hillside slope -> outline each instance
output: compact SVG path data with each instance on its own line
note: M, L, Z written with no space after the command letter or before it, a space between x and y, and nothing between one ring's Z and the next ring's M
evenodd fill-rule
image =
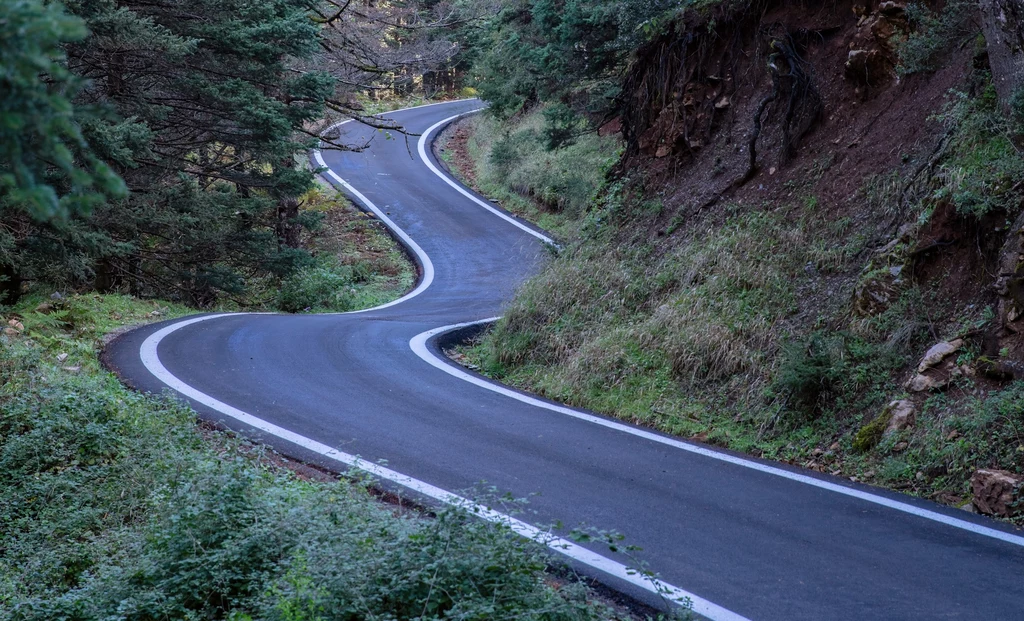
M1013 116L1002 115L972 6L950 1L940 12L891 2L806 4L781 2L719 3L685 12L637 52L623 83L618 116L603 126L600 134L620 132L626 148L589 208L570 211L544 197L544 181L512 183L516 174L493 170L544 108L525 109L495 130L489 118L470 122L486 136L464 139L475 168L467 176L532 201L548 220L562 218L579 234L543 274L525 286L498 326L468 354L493 376L550 397L700 440L1004 516L1014 516L1024 462L1024 404L1015 271L1024 164L1013 141ZM559 151L520 148L520 158L558 158Z

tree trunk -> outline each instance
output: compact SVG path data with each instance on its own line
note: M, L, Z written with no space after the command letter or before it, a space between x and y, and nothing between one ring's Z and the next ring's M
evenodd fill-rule
M113 261L108 257L97 260L94 269L95 275L93 287L98 293L109 293L115 290L120 283L120 279L117 273Z
M276 232L279 244L279 247L298 248L300 244L300 238L301 226L298 221L299 211L299 203L298 199L291 197L279 199L277 210L277 228Z
M16 268L10 265L0 265L0 304L7 305L13 305L20 299L22 280Z
M1014 94L1024 87L1024 0L981 0L980 5L983 29L996 91L1004 111L1008 111L1009 103Z

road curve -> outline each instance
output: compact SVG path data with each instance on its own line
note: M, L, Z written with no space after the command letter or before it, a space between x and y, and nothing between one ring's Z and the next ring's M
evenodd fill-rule
M547 253L536 233L486 210L473 194L434 174L432 154L419 152L417 142L350 123L341 128L345 141L374 139L365 152L323 152L333 178L368 208L370 204L420 250L425 285L399 303L356 313L329 315L224 314L199 316L141 327L113 341L103 358L128 384L149 392L173 389L205 417L258 437L288 454L337 469L359 458L364 467L389 483L444 502L484 485L530 500L529 511L512 524L527 536L537 536L531 524L585 525L622 532L676 594L690 594L701 614L714 619L1024 619L1024 537L1000 523L921 500L685 442L497 387L438 360L435 335L440 327L475 322L498 314L521 282L541 268ZM621 571L627 560L597 546L564 550L582 567L617 588L650 600L639 579ZM389 115L412 132L423 132L447 118L477 109L478 101L462 101L404 110Z

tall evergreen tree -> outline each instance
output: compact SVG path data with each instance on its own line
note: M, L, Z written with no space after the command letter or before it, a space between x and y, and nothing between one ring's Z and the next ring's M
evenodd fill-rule
M300 212L298 197L311 186L314 173L298 163L316 138L314 129L327 109L359 116L346 90L382 88L449 59L455 50L450 42L424 35L438 23L418 0L387 3L307 0L65 0L68 15L41 0L16 0L3 11L29 5L48 31L28 42L25 70L14 76L24 90L51 108L48 123L5 130L3 146L26 156L0 168L0 208L5 209L0 242L0 264L13 292L22 278L175 298L200 306L214 302L219 294L240 292L250 276L285 275L311 260L298 246L300 228L311 221ZM25 40L4 37L3 53L19 50ZM0 105L38 104L21 93ZM24 150L40 136L47 137L38 153ZM57 184L34 183L44 174L64 180ZM17 198L20 209L7 208Z
M80 143L92 145L95 155L67 154L72 161L107 161L126 182L130 195L90 203L91 210L67 210L78 217L57 221L32 220L27 210L5 217L6 262L13 275L76 284L94 281L97 288L127 287L137 294L159 293L200 305L212 303L218 291L239 292L243 276L259 272L284 274L305 257L294 246L296 224L278 216L282 205L287 206L312 183L312 173L297 166L295 156L311 145L301 132L307 123L321 117L324 101L334 93L332 78L322 72L289 72L291 59L312 55L318 48L320 33L303 0L188 0L181 2L71 0L67 7L78 19L77 41L67 46L67 70L62 75L81 77L85 85L74 97L77 108L103 111L81 120ZM40 130L59 140L63 136L51 127ZM92 33L83 41L82 21Z
M34 222L64 221L73 216L87 213L106 198L124 196L124 185L108 166L92 152L81 131L81 109L77 114L70 101L82 84L64 65L63 43L82 40L87 32L81 20L67 14L59 4L45 4L39 0L12 0L0 6L0 169L0 302L14 302L20 293L21 273L17 256L20 231Z
M331 78L322 72L289 73L288 62L316 52L320 31L310 18L305 1L271 0L254 3L241 0L196 0L163 3L81 0L74 8L87 22L95 35L70 51L72 70L92 80L86 95L113 108L123 121L88 127L93 142L119 169L132 191L130 198L100 208L90 224L110 238L96 258L99 289L128 283L136 292L176 290L181 298L199 306L212 302L217 291L239 292L243 274L257 271L285 273L302 254L288 245L277 209L307 189L313 176L295 166L295 155L309 147L309 141L295 138L306 124L322 115L324 101L334 92Z
M664 15L674 15L681 3L668 0L517 0L503 5L496 17L490 21L487 34L479 44L481 51L474 70L481 96L491 103L492 111L500 115L508 115L539 101L560 101L579 112L599 113L607 109L615 95L629 56Z

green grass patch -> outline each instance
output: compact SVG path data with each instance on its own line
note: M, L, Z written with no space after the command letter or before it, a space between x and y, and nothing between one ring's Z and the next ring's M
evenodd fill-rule
M609 193L585 216L587 237L563 251L542 274L523 286L502 320L476 344L464 349L471 363L498 379L558 400L664 430L774 459L813 464L824 471L853 473L879 468L876 454L857 456L851 448L857 431L874 418L893 397L895 379L927 336L925 314L936 302L907 286L887 310L876 316L858 319L848 316L851 287L856 283L869 230L823 212L815 200L807 199L774 211L733 205L723 220L679 231L672 245L657 244L627 231L654 215L621 190ZM828 447L828 460L811 455Z
M578 232L580 219L605 188L607 171L617 162L622 146L619 138L598 136L595 132L584 133L569 139L562 135L551 145L544 107L540 107L523 116L506 122L485 114L471 118L472 135L468 142L468 153L475 166L475 177L481 191L501 203L503 207L523 216L561 237L570 238Z
M937 338L953 338L984 326L993 314L980 305L958 314L940 287L921 283L901 283L886 309L865 318L850 314L852 289L864 276L862 251L872 230L819 212L816 201L807 200L773 211L729 206L723 220L679 231L672 245L653 243L629 229L653 216L622 191L609 193L586 215L585 237L562 252L544 272L523 286L502 320L476 343L462 349L469 361L494 378L575 405L669 432L835 474L852 476L946 502L961 503L967 499L969 474L982 466L1024 471L1024 428L1020 396L1024 382L1001 391L980 392L969 377L961 377L945 392L933 396L918 410L916 427L884 435L886 404L905 395L900 384L906 371ZM900 247L867 261L905 261ZM957 364L970 364L977 353L971 344L958 355Z
M905 40L898 42L897 49L899 60L897 71L902 75L932 71L939 68L944 57L953 49L980 34L980 28L974 18L978 10L977 3L966 0L948 0L938 10L934 10L922 2L913 2L907 5L907 13L912 31Z
M1014 132L1019 131L1015 119L1000 112L996 93L989 74L985 72L976 88L980 91L977 95L959 91L951 91L945 110L935 118L942 122L952 134L949 154L942 163L938 177L939 184L933 195L936 200L952 200L959 212L980 217L991 212L1015 212L1024 198L1024 187L1020 182L1024 177L1024 159L1013 142Z
M222 298L217 310L274 310L288 312L344 312L372 307L395 300L412 288L416 278L416 267L380 221L357 209L334 189L317 186L301 197L301 216L308 224L303 234L302 245L309 254L292 272L283 278L267 277L250 279L247 295L243 298Z
M734 416L756 410L761 417L772 408L767 396L768 380L776 360L785 319L796 308L796 282L806 262L805 225L791 222L782 214L756 211L733 216L711 235L703 235L674 246L672 251L659 255L645 242L589 241L563 252L543 274L526 284L495 329L471 352L482 369L505 381L532 388L557 399L677 433L720 432L744 444L755 444L759 425L737 425ZM776 443L766 441L765 451Z
M926 401L917 419L929 422L910 432L902 432L882 439L872 457L882 481L890 484L911 481L925 494L941 489L968 499L970 493L969 482L971 474L979 468L998 468L1024 473L1024 382L1017 381L1002 389L972 395L965 399L957 399L946 393L936 394Z

